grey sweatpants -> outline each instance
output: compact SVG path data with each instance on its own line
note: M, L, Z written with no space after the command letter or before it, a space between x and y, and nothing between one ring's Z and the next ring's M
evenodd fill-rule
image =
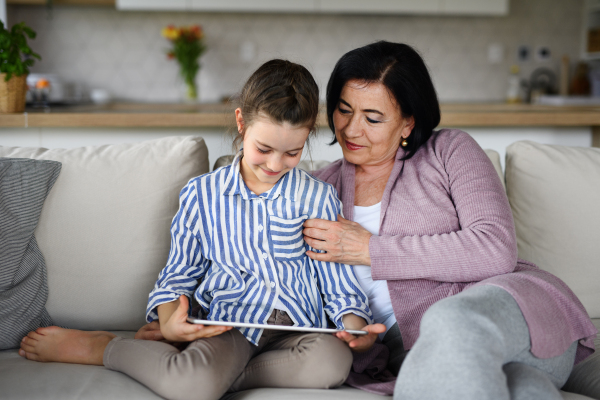
M330 334L294 333L265 329L257 347L253 345L235 328L220 335L193 341L182 351L167 343L153 341L117 338L113 339L105 349L103 361L106 368L122 372L145 385L161 396L170 399L218 399L228 391L237 391L259 387L318 388L333 388L341 385L348 376L352 362L352 354L347 345ZM278 325L294 325L286 313L275 309L267 323Z
M577 345L575 341L564 354L550 359L539 359L530 352L531 347L529 329L517 303L508 292L496 286L477 286L437 302L426 311L421 322L419 338L404 360L399 373L394 393L394 400L428 399L493 400L562 400L559 389L565 384L573 367Z

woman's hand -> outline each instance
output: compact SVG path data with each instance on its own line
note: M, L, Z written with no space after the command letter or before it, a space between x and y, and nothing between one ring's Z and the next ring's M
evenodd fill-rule
M159 316L159 320L167 320L160 324L160 330L164 338L169 341L178 342L190 342L197 339L215 336L232 329L232 327L226 326L208 326L192 324L187 322L189 304L187 297L182 295L177 303L176 301L160 305L158 310Z
M324 253L318 253L311 251L307 251L306 255L311 258L318 261L333 262L355 265L371 265L371 261L369 253L369 241L372 234L357 223L346 219L340 215L337 222L320 219L309 219L304 222L304 228L303 232L306 243L314 249L327 251Z
M373 325L368 325L360 329L369 332L367 335L355 336L347 332L338 332L334 335L348 344L352 351L359 352L363 352L368 350L372 347L376 340L379 334L386 331L386 326L382 324L371 324Z

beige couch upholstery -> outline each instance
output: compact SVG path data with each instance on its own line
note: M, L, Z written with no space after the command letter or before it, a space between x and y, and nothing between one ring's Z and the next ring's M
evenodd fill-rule
M73 328L92 330L109 330L129 338L143 324L147 296L166 260L170 244L169 231L170 222L177 209L179 191L190 178L208 172L208 151L202 138L172 137L133 144L82 148L68 150L0 147L0 157L18 157L56 160L63 163L62 172L45 203L36 236L47 263L49 286L48 311L57 324ZM560 148L523 142L511 146L507 151L507 192L515 213L520 255L548 269L569 283L595 318L600 318L600 237L598 220L600 199L600 150ZM102 367L32 362L19 357L16 350L0 351L0 399L153 399L159 397L129 377ZM227 400L272 399L383 399L388 397L374 395L347 387L334 390L259 389L226 395ZM594 382L595 376L583 368L578 381L570 382L573 391ZM501 178L502 172L497 152L488 152ZM565 399L582 399L587 397L562 392ZM597 372L598 357L587 364L594 364Z

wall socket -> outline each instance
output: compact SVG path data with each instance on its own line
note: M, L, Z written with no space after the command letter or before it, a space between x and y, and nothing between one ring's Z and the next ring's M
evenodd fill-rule
M538 46L535 53L537 62L538 61L549 61L551 58L551 52L549 47L547 46Z
M517 61L520 62L526 62L530 60L531 56L531 50L529 46L527 45L519 45L517 51Z

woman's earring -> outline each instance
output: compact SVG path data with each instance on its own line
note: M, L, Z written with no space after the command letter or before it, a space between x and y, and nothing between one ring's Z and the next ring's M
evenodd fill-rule
M408 144L407 140L405 139L401 142L401 146L404 147L406 147Z

